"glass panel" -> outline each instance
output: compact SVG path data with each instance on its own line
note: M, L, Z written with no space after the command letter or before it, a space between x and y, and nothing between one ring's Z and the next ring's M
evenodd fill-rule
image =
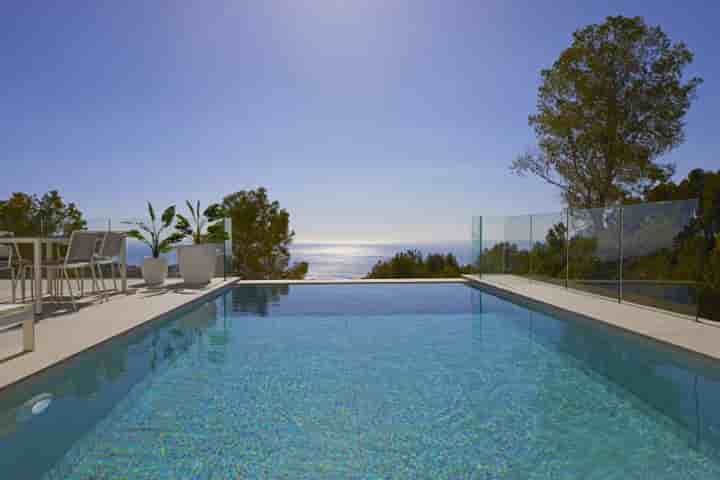
M506 273L517 275L528 276L530 272L529 267L529 260L531 216L512 216L506 217L504 238L506 245L507 257Z
M620 209L615 207L593 209L575 210L570 211L569 239L568 286L591 293L617 299L619 292L620 219Z
M530 257L530 264L531 278L565 286L566 245L567 222L565 213L555 213L531 215L531 239L532 245Z
M715 238L714 247L709 254L710 258L705 267L703 282L697 286L697 303L698 301L697 315L701 318L716 321L720 321L720 239Z
M226 276L230 275L233 270L234 263L233 260L232 224L232 220L229 216L224 219L224 228L226 235L226 239L224 243L224 275Z
M482 240L481 273L486 274L498 274L505 273L507 266L505 234L505 217L492 217L482 216Z
M696 227L695 219L698 205L696 199L685 201L647 203L624 207L623 215L623 281L622 290L623 300L694 316L698 310L698 293L697 282L702 279L704 245L702 236Z
M483 246L482 244L483 234L482 230L483 216L474 216L472 219L472 236L471 240L472 244L472 264L477 269L478 273L482 273L482 254Z
M472 230L473 256L482 273L519 275L564 286L576 289L618 300L623 300L707 319L720 320L720 241L715 238L716 227L699 213L698 200L648 203L618 207L578 210L528 216L493 217L474 217Z

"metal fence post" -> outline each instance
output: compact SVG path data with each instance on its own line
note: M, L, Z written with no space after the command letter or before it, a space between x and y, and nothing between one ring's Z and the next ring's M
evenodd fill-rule
M570 207L566 211L566 243L565 247L566 253L566 264L565 268L566 272L565 279L565 288L568 289L569 279L569 269L570 255L569 251L570 247Z
M223 221L224 225L224 230L226 235L223 243L224 255L224 271L226 275L229 269L232 274L233 266L232 264L234 259L234 251L232 241L232 221L231 217L225 217ZM228 260L228 254L230 257Z
M479 216L479 221L478 226L479 230L478 237L479 241L478 248L478 269L480 277L482 279L483 267L483 262L482 264L483 256L483 216Z
M532 260L533 238L533 216L529 214L529 245L528 249L529 269L529 277L532 277Z
M475 268L475 272L478 276L482 277L482 229L481 225L482 220L482 216L473 216L471 226L471 240L472 264Z
M503 236L501 241L502 249L502 264L501 273L506 275L507 271L507 256L508 254L506 238L507 234L507 217L503 217L503 233L502 231Z
M618 303L622 303L623 295L623 259L624 255L623 244L623 235L624 213L624 207L620 205L619 210L619 256L618 263L619 267L618 274Z

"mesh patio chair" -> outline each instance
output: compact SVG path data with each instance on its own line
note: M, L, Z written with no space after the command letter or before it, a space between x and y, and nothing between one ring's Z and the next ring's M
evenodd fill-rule
M90 231L86 230L84 233L95 235L96 239L95 246L95 253L93 256L93 265L98 266L94 261L97 255L101 250L104 242L106 232L102 231ZM101 284L103 292L105 289L105 285L99 269L95 271L91 271L92 286L92 294L98 293ZM78 275L76 279L79 291L82 297L84 294L84 288L85 284L83 275ZM98 273L98 277L93 277L94 273ZM80 273L84 272L85 268L80 269ZM95 267L91 266L87 268L94 269Z
M115 274L115 269L118 268L118 277L120 274L119 268L119 263L116 259L120 256L124 238L123 234L115 232L106 232L103 236L101 243L99 244L99 248L94 257L94 262L97 267L103 290L106 290L102 268L102 266L109 265L110 274L113 282L114 289L118 291L117 278Z
M21 296L21 300L24 304L25 298L25 281L27 277L32 275L32 266L22 258L20 251L16 242L10 245L4 244L0 245L0 271L8 271L10 275L12 304L17 301L17 288L19 282L20 284ZM14 236L13 232L0 231L0 238L11 238ZM31 284L31 298L34 298L34 291L32 281Z
M50 260L43 263L43 268L49 271L53 270L57 273L56 278L59 283L60 289L60 295L63 295L63 284L67 285L74 312L77 311L77 305L73 291L70 272L74 272L76 278L82 281L81 274L83 270L90 269L92 279L93 291L99 290L95 270L94 258L96 251L96 247L99 237L97 232L75 231L71 235L65 256L63 259ZM80 288L80 296L83 295L82 285L78 284ZM100 292L101 300L104 294ZM53 291L58 292L57 287Z

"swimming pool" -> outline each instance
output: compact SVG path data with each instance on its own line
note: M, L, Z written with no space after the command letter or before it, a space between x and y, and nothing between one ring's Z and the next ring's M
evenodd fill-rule
M210 300L114 340L0 393L0 471L3 479L314 478L584 478L720 478L720 370L715 363L597 323L528 305L461 284L425 285L347 285L243 286L224 291Z

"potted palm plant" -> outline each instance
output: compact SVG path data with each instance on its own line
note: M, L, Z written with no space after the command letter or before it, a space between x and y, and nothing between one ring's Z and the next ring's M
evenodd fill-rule
M185 237L192 239L193 245L179 245L177 249L179 270L186 284L200 285L209 283L215 272L217 249L215 244L224 241L226 236L221 220L224 216L224 212L220 204L212 204L202 211L198 200L194 207L190 201L185 201L190 213L190 218L177 214L176 230Z
M163 285L168 273L168 264L165 258L161 258L159 254L171 252L173 246L183 240L184 236L181 232L174 232L164 236L165 231L170 228L175 217L175 206L170 206L163 211L158 222L153 205L148 201L149 224L142 221L123 222L137 227L128 232L128 237L141 241L151 249L152 256L144 258L141 268L143 278L147 285Z

